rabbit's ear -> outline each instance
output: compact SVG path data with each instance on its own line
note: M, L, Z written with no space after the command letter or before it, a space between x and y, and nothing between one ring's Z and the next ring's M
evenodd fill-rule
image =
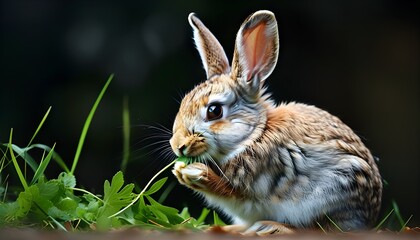
M253 94L258 93L263 81L272 73L277 61L279 49L279 40L276 20L274 15L271 11L261 10L263 11L258 11L248 17L241 26L236 37L234 57L233 57L231 77L236 80Z
M224 50L221 45L215 37L206 27L195 15L194 13L190 13L188 17L189 22L194 31L194 40L202 61L203 62L203 66L206 72L208 80L212 75L218 75L226 73L229 73L230 69L229 63Z

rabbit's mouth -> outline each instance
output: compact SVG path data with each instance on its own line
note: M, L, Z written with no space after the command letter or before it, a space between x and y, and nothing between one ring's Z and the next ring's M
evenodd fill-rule
M172 149L175 154L179 157L195 158L198 157L207 151L207 146L205 143L205 138L198 134L193 134L185 136L186 134L182 131L176 131L170 140L170 144Z

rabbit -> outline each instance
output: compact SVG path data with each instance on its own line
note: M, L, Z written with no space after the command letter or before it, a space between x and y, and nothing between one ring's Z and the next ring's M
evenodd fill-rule
M178 157L187 157L192 163L177 161L172 171L179 182L203 197L208 205L223 212L234 224L223 227L223 231L262 235L294 232L300 229L312 229L337 230L337 226L343 230L360 230L369 228L376 220L381 204L382 180L373 156L357 135L338 118L315 106L294 102L275 104L263 83L276 67L279 51L279 38L276 18L271 11L261 10L250 15L240 27L236 37L233 59L230 65L221 44L193 12L187 18L193 30L194 39L208 79L184 96L174 122L170 144L173 151Z

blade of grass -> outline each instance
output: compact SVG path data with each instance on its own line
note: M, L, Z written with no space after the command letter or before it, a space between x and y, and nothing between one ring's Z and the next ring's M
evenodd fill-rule
M395 214L395 215L397 218L400 224L400 226L403 226L404 225L404 221L398 206L395 200L392 200L392 204Z
M40 130L41 128L48 116L52 107L50 106L47 111L37 128L35 132L32 137L27 146L31 145L32 141L33 141Z
M216 211L213 210L213 219L214 225L220 226L224 226L227 224L223 222L219 216Z
M326 213L325 215L332 224L342 233L344 233L344 231L330 218Z
M378 231L379 229L391 215L394 211L394 209L392 209L380 222L375 228L375 231Z
M14 152L20 157L30 166L34 173L38 167L38 163L28 154L28 151L32 148L21 148L18 146L14 144L9 145L8 143L7 146L9 148L11 147ZM5 143L4 145L6 145Z
M22 157L25 161L31 168L34 172L39 168L38 163L30 156L28 152L32 149L34 148L38 148L46 151L49 152L51 151L51 148L45 145L41 144L33 144L29 146L24 148L20 148L20 147L13 144L12 143L12 147L14 151L18 154L18 156ZM68 173L70 171L66 164L64 162L62 158L55 152L54 152L52 157L63 170ZM8 147L8 144L2 144L7 147Z
M121 172L125 172L130 155L130 117L128 99L126 96L123 101L123 112L122 116L123 128L123 157L121 165Z
M327 234L327 232L322 226L319 222L316 222L316 223L321 230L326 234Z
M75 191L79 191L89 195L93 197L99 201L103 203L103 200L97 196L90 192L84 189L78 188L74 188L76 187L72 188L71 189Z
M52 159L67 173L71 172L59 154L52 150L50 147L43 144L32 144L32 145L27 148L38 148L44 150L48 152L52 151Z
M54 218L47 213L47 212L43 210L45 209L42 209L40 205L39 205L35 202L33 202L33 203L41 212L55 223L58 228L66 232L67 232L67 229L59 222Z
M412 214L403 225L400 230L401 233L403 230L404 230L408 223L411 219L413 216Z
M0 170L0 174L2 173L4 168L8 165L6 162L6 157L7 149L6 147L6 152L2 150L4 149L0 148L0 151L2 155L2 157L0 161L1 163Z
M3 197L2 202L3 204L6 200L6 198L8 190L8 186L9 186L8 182L6 182L3 193Z
M70 172L68 173L74 176L74 172L76 167L83 147L86 136L92 120L98 106L105 92L113 78L114 74L111 74L108 79L106 83L102 89L95 102L85 122L78 144L75 155Z
M12 145L13 127L10 132L9 143L9 149L12 161L19 178L25 190L29 189L28 188L28 185L22 172L17 162L17 160L14 154L13 147L12 149Z
M171 182L164 190L161 194L158 200L159 203L163 203L169 195L169 194L173 189L176 186L176 182Z
M49 163L52 158L54 152L55 144L54 144L52 148L49 152L45 158L40 164L33 177L31 183L31 185L37 182L40 176L42 176L45 170Z
M207 208L203 208L201 213L197 220L198 224L203 224L204 222L211 210Z

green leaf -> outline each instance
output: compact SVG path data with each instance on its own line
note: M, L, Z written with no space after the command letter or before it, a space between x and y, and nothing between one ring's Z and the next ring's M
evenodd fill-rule
M123 212L127 209L134 205L139 199L141 197L145 194L144 193L148 187L154 180L154 179L171 166L177 162L174 160L163 168L151 178L149 182L146 185L142 191L126 206L119 211L114 214L108 217L110 217L111 218L116 216Z
M166 223L169 223L169 221L166 215L159 210L159 209L149 205L148 207L151 212L153 213L156 218Z
M16 214L17 217L25 216L30 210L32 208L35 198L37 198L39 195L39 190L37 186L35 185L28 187L26 190L20 193L17 199L17 201L19 205L19 209Z
M140 196L137 206L138 206L138 211L137 209L138 214L135 215L136 220L137 219L140 219L144 221L145 223L147 220L147 216L151 214L149 210L148 208L147 210L146 204L144 198L144 196ZM137 205L132 205L135 206Z
M124 183L123 174L120 170L112 179L111 183L106 180L104 184L104 193L103 206L99 210L99 217L108 217L115 213L123 207L129 204L132 199L134 198L134 194L132 192L134 188L134 184L129 184L122 188ZM103 220L107 223L108 221Z
M71 217L68 211L66 211L62 210L55 206L52 206L47 209L48 216L55 219L58 219L65 222L65 221L69 221L74 219L73 218L72 215Z
M149 189L150 190L148 190L144 192L144 195L150 195L160 190L165 183L167 181L168 177L164 177L166 178L163 178L155 182Z
M66 211L68 213L74 213L71 215L75 215L75 211L78 205L78 202L72 198L66 197L62 199L57 203L57 207L61 210Z
M148 218L148 222L152 224L156 229L156 227L160 228L164 227L162 228L167 228L169 229L173 227L171 224L166 221L159 218L158 218L151 216Z
M107 230L111 228L112 226L112 222L111 218L106 217L108 216L102 215L97 218L96 225L99 230Z
M145 196L150 203L153 207L158 209L166 214L178 214L178 210L174 208L166 206L163 205L156 201L151 197L149 196Z
M18 218L24 215L20 210L20 206L18 202L16 200L15 202L7 203L0 202L0 225L2 225L5 223L13 222L14 221Z
M192 160L192 159L185 156L180 156L182 157L179 157L175 160L178 161L186 163L184 164L189 164Z
M75 176L64 172L62 174L61 172L58 178L58 181L62 182L65 188L66 188L70 189L75 187L76 185L76 180Z
M150 203L152 208L155 209L159 210L161 213L165 215L165 217L160 219L166 221L174 225L179 224L184 220L184 219L179 216L179 211L176 209L171 207L165 206L156 201L152 198L149 196L145 196L148 200Z
M88 222L93 223L97 218L99 207L103 205L95 199L93 197L88 203L84 202L85 203L79 203L75 211L76 216L79 218L83 219Z
M61 187L62 188L62 184L61 184L57 181L52 180L47 182L44 183L44 182L36 184L39 190L39 195L43 198L50 200L57 200L60 196L64 195L64 190L59 188Z

